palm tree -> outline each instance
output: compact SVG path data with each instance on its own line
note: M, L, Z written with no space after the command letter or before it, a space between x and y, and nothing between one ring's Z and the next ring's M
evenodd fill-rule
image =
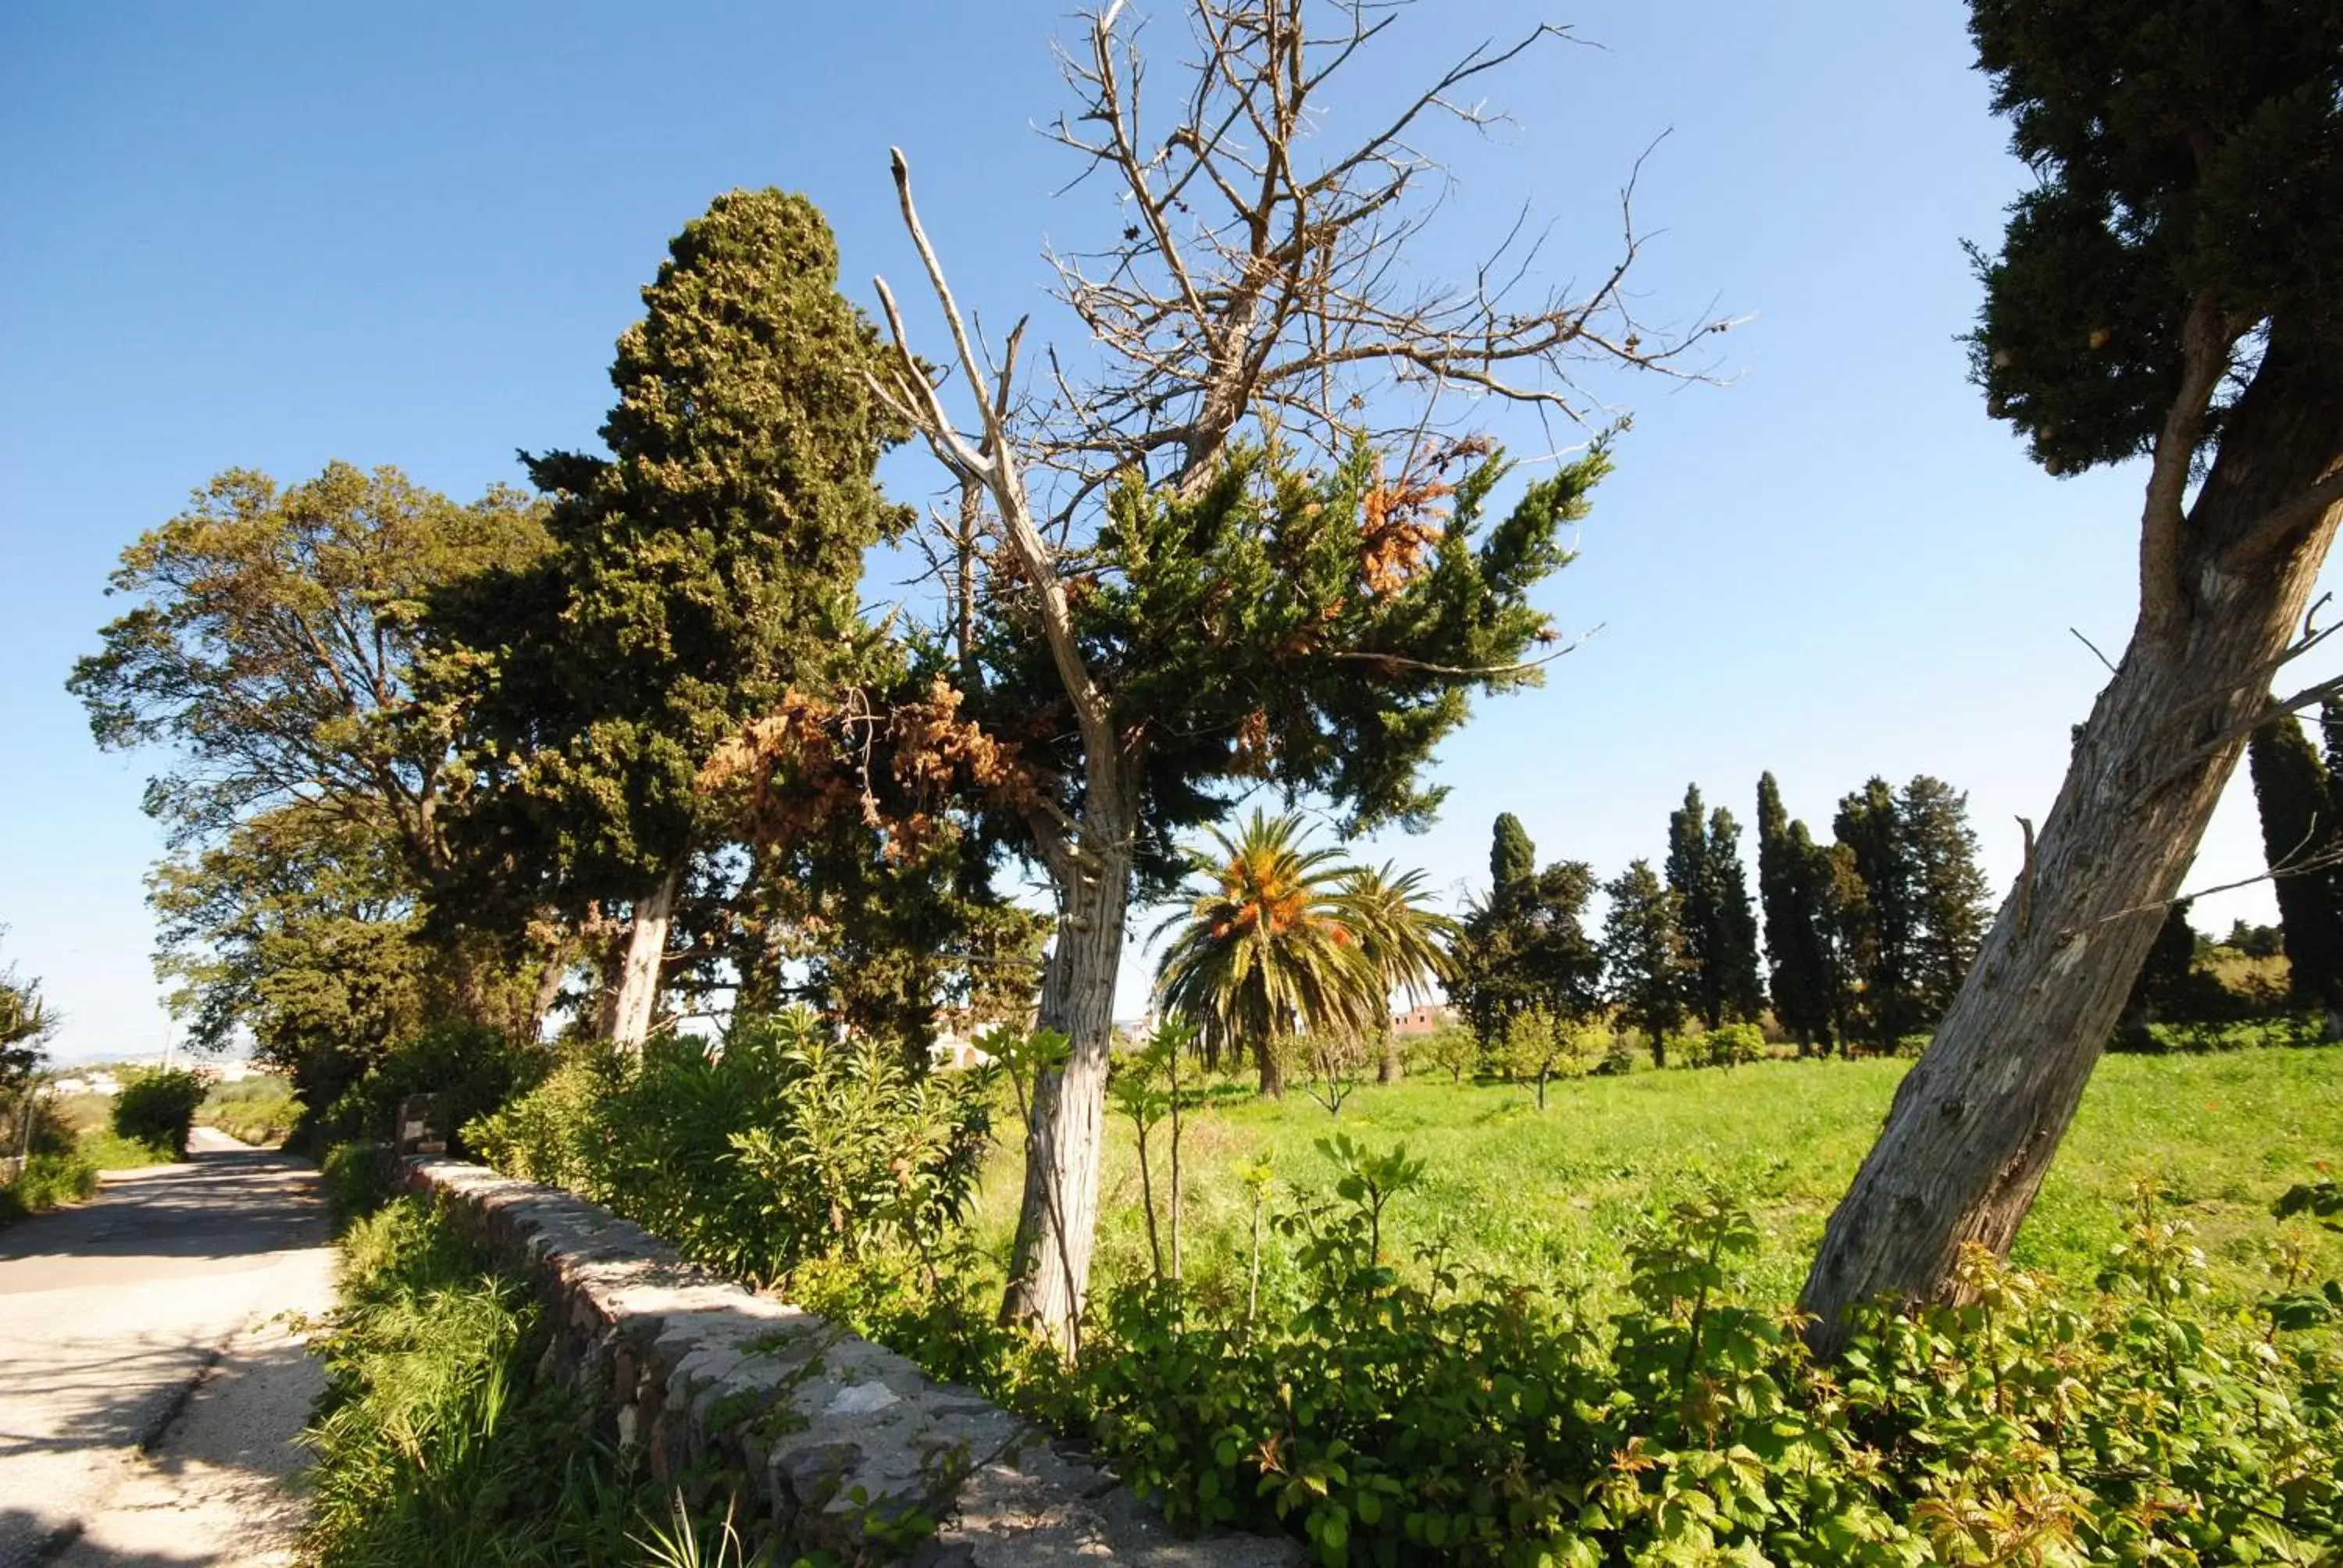
M1376 1014L1381 1047L1380 1082L1395 1082L1403 1071L1398 1048L1391 1028L1388 1001L1394 991L1405 994L1412 1002L1424 999L1433 982L1452 977L1455 965L1447 947L1461 929L1453 919L1423 907L1425 873L1420 869L1400 873L1393 861L1379 867L1356 866L1342 878L1336 904L1379 980Z
M1371 1022L1381 978L1344 918L1339 890L1353 869L1339 863L1337 849L1304 847L1302 819L1292 813L1271 819L1256 809L1233 839L1217 829L1209 829L1216 849L1191 858L1206 888L1157 930L1177 930L1158 966L1157 989L1166 1010L1194 1026L1208 1053L1252 1048L1264 1096L1282 1097L1281 1045L1302 1030L1362 1030Z

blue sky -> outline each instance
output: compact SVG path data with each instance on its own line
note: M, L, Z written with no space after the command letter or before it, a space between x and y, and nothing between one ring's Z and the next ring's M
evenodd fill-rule
M0 17L0 959L42 979L67 1019L60 1055L155 1050L164 1040L141 879L161 846L137 799L152 759L98 755L63 678L113 613L103 582L119 549L227 466L304 477L332 458L389 464L459 498L519 477L513 450L588 443L608 400L608 355L673 232L723 188L773 184L809 194L840 232L849 296L869 306L874 271L917 294L886 173L887 147L903 146L962 299L994 323L1046 307L1042 243L1081 244L1120 223L1101 192L1054 195L1074 168L1032 128L1068 101L1049 55L1061 5L869 0L854 6L16 5ZM2002 206L2025 182L1969 62L1961 4L1795 0L1762 6L1596 0L1564 10L1505 0L1427 0L1387 55L1329 104L1329 135L1363 123L1428 59L1552 18L1598 47L1548 48L1493 86L1514 124L1462 143L1444 230L1408 260L1427 275L1459 265L1523 203L1554 226L1554 281L1608 260L1621 180L1648 146L1636 209L1654 237L1637 286L1651 315L1749 314L1722 345L1723 387L1598 380L1593 390L1636 418L1549 604L1564 628L1604 628L1537 691L1492 703L1439 759L1451 800L1433 832L1367 845L1452 887L1483 876L1490 819L1514 810L1548 858L1588 859L1604 873L1660 850L1666 816L1690 780L1747 822L1761 769L1816 829L1866 776L1934 773L1966 789L1996 885L2016 869L2018 813L2041 819L2103 671L2070 627L2116 655L2132 618L2137 472L2047 479L1985 415L1958 345L1976 300L1959 242L1996 240ZM2240 780L2214 824L2191 886L2258 871L2256 824ZM2270 912L2259 887L2201 904L2199 928ZM911 499L936 477L911 453L890 459L890 484ZM1181 25L1172 0L1134 0L1167 43ZM1485 423L1533 454L1539 432L1493 408ZM895 563L879 560L865 594L894 598Z

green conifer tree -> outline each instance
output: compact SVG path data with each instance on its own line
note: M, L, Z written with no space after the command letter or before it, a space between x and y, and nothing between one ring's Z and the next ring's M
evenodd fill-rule
M1826 980L1829 938L1825 924L1826 877L1818 874L1815 848L1805 825L1789 820L1773 774L1762 774L1758 787L1759 886L1774 1010L1782 1028L1798 1041L1802 1055L1831 1035L1831 1008Z
M1916 1014L1921 1027L1932 1027L1949 1007L1982 944L1989 915L1986 879L1976 862L1977 838L1967 823L1966 797L1941 780L1924 775L1912 779L1897 800L1900 838L1912 866L1914 931L1911 972Z
M1728 1020L1755 1020L1765 1008L1765 998L1758 942L1757 917L1749 896L1747 879L1739 848L1740 827L1728 809L1720 807L1712 810L1707 838L1705 874L1714 922L1715 949L1711 960L1723 1018Z
M1493 897L1523 882L1535 874L1535 849L1519 819L1509 812L1501 814L1494 819L1490 860Z
M871 325L837 293L837 246L820 213L804 197L769 189L724 194L674 239L656 280L642 291L647 315L622 334L610 377L619 397L602 429L608 457L559 452L527 458L533 479L554 497L554 551L530 573L472 588L443 607L442 624L489 685L472 749L485 786L472 836L488 881L538 885L572 908L592 900L632 908L632 936L605 1016L612 1038L638 1044L649 1028L670 921L690 859L721 835L724 813L696 783L708 757L749 720L775 708L791 686L818 689L839 677L860 640L856 593L862 552L898 520L872 478L879 454L898 434L871 391L879 344Z
M2298 1001L2333 1012L2343 1010L2343 905L2333 859L2343 848L2335 804L2336 784L2297 719L2288 713L2258 728L2248 748L2249 769L2257 799L2268 867L2272 874L2292 991Z
M1682 931L1680 898L1674 890L1664 885L1646 861L1638 859L1604 888L1610 901L1601 947L1607 991L1624 1022L1646 1035L1654 1067L1666 1066L1666 1038L1683 1024L1693 991L1692 972Z
M1859 985L1861 1001L1853 1021L1874 1050L1891 1050L1901 1037L1918 1027L1923 1018L1916 991L1916 866L1902 832L1901 813L1893 789L1875 776L1863 789L1842 799L1834 824L1834 835L1861 886L1861 898L1842 900L1843 950L1850 956L1853 980Z

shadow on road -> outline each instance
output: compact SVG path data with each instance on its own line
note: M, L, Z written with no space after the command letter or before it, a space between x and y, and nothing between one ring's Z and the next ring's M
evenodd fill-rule
M298 1464L297 1442L318 1379L290 1324L330 1308L331 1237L314 1166L279 1152L241 1150L199 1152L186 1163L111 1174L92 1202L23 1221L0 1238L0 1568L50 1560L62 1536L86 1533L61 1563L137 1565L222 1561L221 1543L238 1519L266 1513L278 1479ZM210 1538L196 1525L210 1498Z
M317 1197L315 1168L302 1160L270 1151L243 1150L194 1154L187 1162L109 1174L98 1198L87 1205L33 1218L0 1232L0 1263L35 1258L218 1258L247 1257L323 1244L329 1238L324 1211ZM12 1288L0 1266L0 1292Z

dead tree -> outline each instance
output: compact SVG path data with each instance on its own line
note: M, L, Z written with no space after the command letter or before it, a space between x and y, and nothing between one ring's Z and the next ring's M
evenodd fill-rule
M1673 328L1639 323L1624 285L1643 245L1621 196L1622 236L1591 287L1550 286L1541 280L1549 237L1520 219L1468 280L1452 286L1411 279L1401 252L1435 219L1443 169L1421 143L1433 122L1483 128L1495 117L1473 94L1489 74L1566 35L1551 26L1474 49L1346 140L1325 136L1325 88L1401 23L1408 8L1368 0L1190 0L1180 89L1161 116L1145 96L1151 54L1122 0L1113 0L1061 55L1076 106L1050 132L1082 161L1075 185L1111 184L1121 217L1103 246L1051 256L1060 295L1093 339L1081 357L1050 351L1038 387L1020 381L1022 321L992 358L919 220L902 154L893 163L903 216L948 327L960 412L946 405L945 381L915 356L892 293L878 286L900 357L881 388L953 477L962 504L940 510L930 557L946 588L965 679L976 678L968 642L984 593L1020 595L1037 621L1082 746L1079 778L1044 779L1021 818L1059 898L1059 932L1046 970L1039 1019L1071 1041L1067 1064L1040 1084L1029 1125L1027 1184L1007 1314L1071 1339L1087 1282L1096 1205L1110 1023L1142 811L1148 716L1122 711L1084 658L1068 603L1105 484L1138 481L1192 495L1248 432L1301 464L1340 460L1363 441L1409 462L1429 432L1473 417L1470 404L1494 397L1600 433L1618 421L1583 382L1601 366L1701 378L1704 340L1730 323L1704 316ZM1485 685L1500 669L1453 668L1443 678Z

